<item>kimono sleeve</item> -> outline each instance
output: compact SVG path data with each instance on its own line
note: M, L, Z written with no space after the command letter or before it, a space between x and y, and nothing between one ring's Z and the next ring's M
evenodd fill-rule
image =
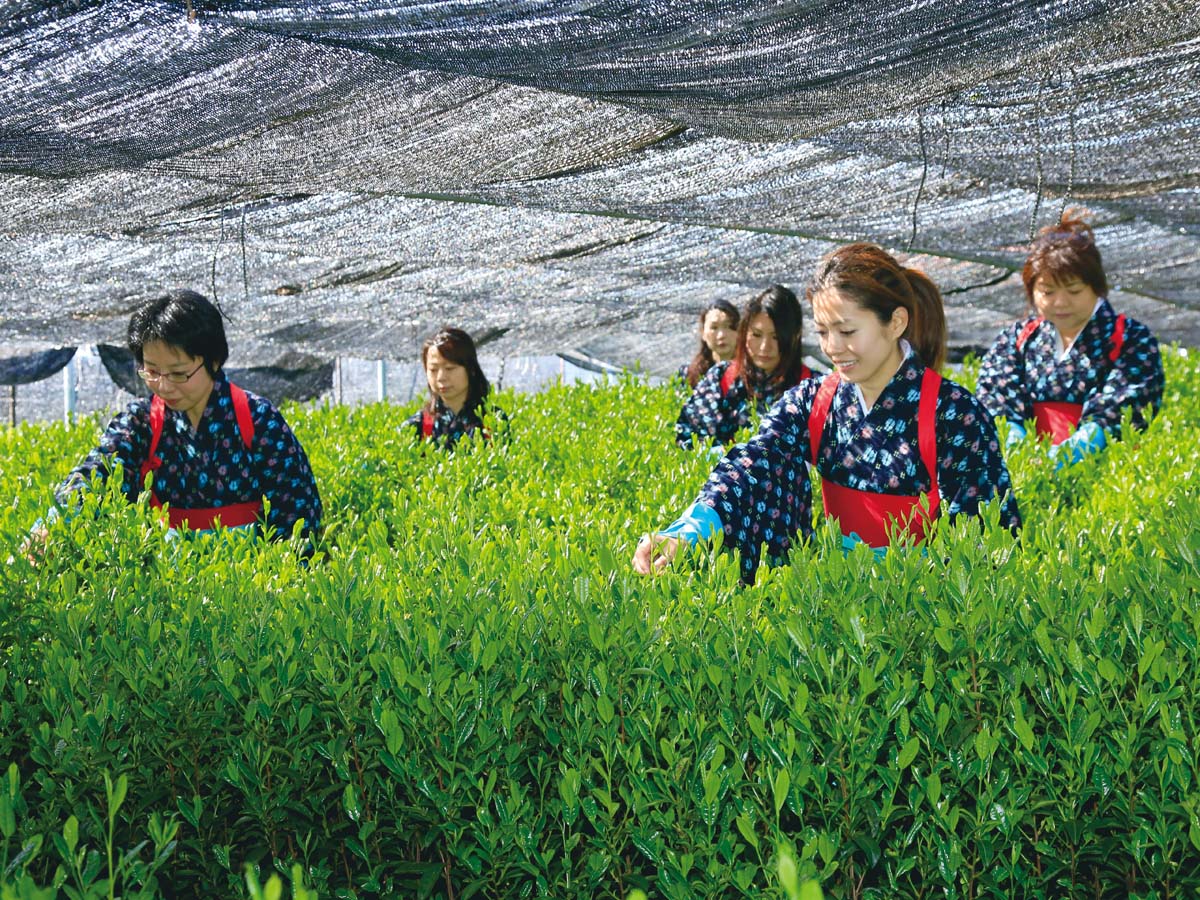
M943 512L953 521L960 515L978 516L984 504L994 501L1002 503L1001 522L1015 534L1022 524L1010 476L1000 448L999 440L992 417L982 403L958 385L948 385L939 397L937 439L939 496L944 506Z
M737 548L741 558L742 581L752 584L760 562L761 548L765 543L771 562L782 560L798 534L806 541L812 534L811 483L807 464L809 441L807 423L812 391L808 391L807 404L801 395L801 387L788 392L764 417L758 433L747 443L735 446L716 466L700 494L698 501L712 508L722 521L724 546Z
M1030 402L1023 355L1017 348L1017 336L1022 324L1019 322L1001 331L985 355L981 363L975 394L991 416L1005 418L1009 423L1020 424L1034 416Z
M122 467L122 491L131 501L136 500L141 489L140 470L148 455L151 436L149 417L149 400L136 400L112 419L106 427L97 446L71 471L55 492L55 499L60 506L68 510L74 509L81 501L80 491L85 490L95 476L105 482L118 465Z
M1161 406L1164 389L1164 375L1162 361L1157 340L1144 324L1130 319L1120 354L1100 386L1085 400L1080 423L1094 422L1114 437L1120 437L1121 417L1125 407L1132 407L1132 420L1134 427L1140 430L1147 427L1148 420Z
M727 364L720 364L710 368L684 403L676 423L676 443L682 448L687 449L693 446L694 439L698 439L702 442L716 436L719 423L723 415L724 398L721 391L720 381Z
M317 486L305 451L279 411L262 399L255 415L255 446L257 463L258 491L271 504L266 523L284 537L290 536L297 521L303 519L303 532L310 537L320 533L323 510Z

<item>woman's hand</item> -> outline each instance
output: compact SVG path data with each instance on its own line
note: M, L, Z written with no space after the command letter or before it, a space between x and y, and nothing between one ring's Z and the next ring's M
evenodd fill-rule
M49 530L44 526L37 526L21 544L19 551L31 564L38 565L44 556L49 539Z
M681 539L660 534L648 535L640 537L632 563L635 572L642 575L657 574L666 568L676 556L681 543Z

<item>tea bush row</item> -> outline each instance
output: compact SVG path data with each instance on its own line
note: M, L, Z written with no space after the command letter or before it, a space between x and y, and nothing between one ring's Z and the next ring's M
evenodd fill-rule
M171 541L147 510L95 501L57 533L39 566L17 555L0 576L0 760L13 763L0 824L4 892L57 884L81 893L89 865L95 896L240 896L276 871L325 896L625 898L634 889L662 898L780 896L777 848L793 848L799 878L818 878L830 897L1177 897L1200 890L1200 779L1196 738L1200 617L1200 372L1193 359L1170 355L1166 411L1146 433L1056 476L1036 445L1009 456L1026 523L1018 546L993 522L941 529L928 553L841 554L830 528L751 588L738 587L736 561L720 550L693 555L656 580L631 575L633 540L690 503L710 464L670 442L679 394L632 380L501 400L513 419L506 444L430 453L396 430L403 412L387 405L288 411L316 470L328 514L326 541L309 564L287 546L216 537ZM0 432L0 537L15 550L57 481L95 438L97 422ZM128 861L119 884L109 879L108 857ZM114 811L113 784L128 790Z

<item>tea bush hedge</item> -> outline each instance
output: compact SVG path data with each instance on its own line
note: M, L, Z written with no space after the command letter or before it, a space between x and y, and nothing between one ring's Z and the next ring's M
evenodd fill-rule
M658 579L637 579L628 567L636 535L668 521L693 498L710 465L703 454L677 451L671 439L679 389L625 381L501 398L513 421L505 444L430 453L396 430L405 411L386 405L287 410L319 477L329 528L315 558L305 563L292 545L213 536L173 541L149 511L98 496L55 533L37 566L17 550L58 481L95 439L99 421L0 431L0 539L13 555L0 580L0 897L279 896L281 877L298 896L491 898L784 897L777 865L841 898L1180 898L1200 891L1200 665L1200 365L1170 353L1165 411L1146 432L1058 475L1032 442L1009 456L1026 523L1018 545L993 521L940 528L928 553L842 554L829 527L750 588L739 587L736 560L720 550L695 553Z

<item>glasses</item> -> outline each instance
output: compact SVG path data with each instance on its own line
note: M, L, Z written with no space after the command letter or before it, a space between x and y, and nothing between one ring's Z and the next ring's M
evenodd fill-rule
M142 368L136 370L137 375L147 384L154 383L160 383L164 380L173 384L183 384L190 380L200 369L204 367L204 362L203 362L190 372L186 373L176 372L162 373Z

